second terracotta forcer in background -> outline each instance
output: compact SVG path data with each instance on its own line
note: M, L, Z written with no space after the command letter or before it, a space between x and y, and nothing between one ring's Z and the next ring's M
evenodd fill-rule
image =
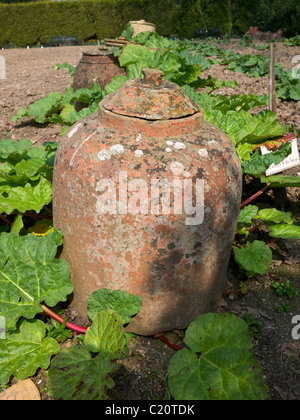
M96 83L104 90L105 86L116 76L121 75L126 76L127 74L125 69L120 66L118 60L106 46L99 46L88 51L84 51L81 59L75 71L73 85L74 92L83 88L91 89L93 84ZM83 102L75 101L74 106L76 111L79 111L83 108L89 106Z
M144 69L144 78L129 80L114 93L106 96L99 104L99 112L83 119L70 128L60 143L55 160L53 187L54 226L64 233L64 243L62 257L69 262L74 290L73 308L82 316L86 316L88 296L94 291L101 288L125 290L142 298L142 308L126 329L137 334L150 335L176 328L183 329L200 314L213 311L224 290L227 269L241 201L242 178L240 162L233 144L220 129L204 121L202 111L176 84L163 80L163 73L154 69Z

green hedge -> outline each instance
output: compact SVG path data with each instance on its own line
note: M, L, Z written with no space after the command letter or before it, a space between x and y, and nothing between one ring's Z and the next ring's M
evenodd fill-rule
M222 34L226 34L231 32L231 26L228 0L181 0L181 7L179 8L179 12L177 16L177 30L180 36L189 37L193 37L195 28L219 28Z
M254 26L256 16L259 6L262 1L260 0L231 0L232 6L233 28L233 32L239 34L243 34L247 32L250 26Z
M290 37L300 33L300 15L299 0L133 0L108 0L46 1L19 2L22 0L0 0L0 42L0 46L12 45L21 47L40 43L49 44L51 36L64 35L75 35L80 44L91 39L113 38L119 36L129 21L143 19L156 24L157 32L161 35L167 36L173 34L183 37L193 37L196 28L219 28L222 34L235 33L244 34L250 26L257 26L262 30L277 31L280 27L284 32L284 36ZM1 1L12 2L4 5Z
M267 31L275 32L279 29L282 29L284 37L291 37L300 34L300 5L299 0L263 0L258 7L254 22L255 26L259 26L260 30Z
M233 33L244 33L248 30L250 26L257 26L262 31L267 31L276 32L278 29L282 29L284 37L291 37L300 34L300 7L299 0L231 0L233 20Z
M172 34L193 37L195 28L208 27L219 27L223 33L228 33L231 28L228 7L228 0L116 0L79 0L73 1L55 2L51 1L7 4L0 4L0 46L13 45L22 47L39 43L49 44L50 36L63 35L71 35L76 36L79 43L92 39L100 39L119 36L129 21L143 19L156 24L157 32L161 35L167 36Z
M55 2L51 1L28 3L0 4L0 46L9 44L19 46L23 46L41 43L49 44L51 36L62 35L75 35L79 43L92 39L100 39L119 36L129 20L143 19L157 24L157 31L164 36L174 32L175 14L177 8L174 0L123 0L81 0L75 1Z

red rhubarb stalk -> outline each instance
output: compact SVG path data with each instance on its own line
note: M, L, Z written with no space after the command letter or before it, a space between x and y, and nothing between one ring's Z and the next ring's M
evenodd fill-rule
M65 319L61 317L54 312L45 305L42 305L43 311L52 318L54 319L61 324L65 321ZM87 328L76 325L68 321L67 320L66 327L76 332L81 334L85 334L87 329Z
M243 202L241 203L240 208L244 207L245 206L255 199L256 198L265 192L270 188L269 185L266 185L263 189L259 191L255 194Z
M61 317L54 312L45 305L42 305L43 311L49 316L61 324L65 321L65 319ZM87 328L76 325L68 321L67 320L66 327L76 332L81 334L85 334L87 330ZM160 334L159 334L154 337L160 338L159 339L164 342L169 346L176 350L181 350L182 348L173 343L170 342L164 335Z

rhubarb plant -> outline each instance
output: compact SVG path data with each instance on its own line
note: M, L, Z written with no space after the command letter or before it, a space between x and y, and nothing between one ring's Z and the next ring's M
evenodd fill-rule
M43 237L39 237L34 235L16 236L5 232L0 234L0 315L4 317L6 321L6 329L12 330L16 329L16 323L22 317L29 319L33 318L39 313L43 312L42 303L52 307L61 301L66 301L68 295L73 291L73 287L69 277L69 266L65 260L55 258L58 246L62 245L62 234L57 230Z
M48 204L52 201L52 186L51 182L53 170L54 159L58 143L44 143L43 148L33 147L31 140L23 139L17 143L11 139L3 139L0 143L0 213L10 214L15 211L23 213L30 210L34 210L37 214Z
M300 239L300 227L293 218L291 212L283 212L273 208L260 209L254 205L249 205L240 210L237 228L237 234L248 236L250 232L261 229L268 230L270 237L285 239ZM252 242L247 241L246 246L244 247L233 246L234 258L240 269L244 271L248 278L252 277L256 274L264 274L268 271L272 258L272 252L269 246L263 241L256 240Z
M106 395L106 391L112 388L114 384L111 374L116 371L118 366L115 361L119 359L123 359L125 355L124 350L126 346L127 342L123 326L124 322L123 318L112 310L108 309L100 312L93 318L92 326L88 328L84 338L84 344L76 344L69 348L65 349L53 359L48 375L49 383L49 395L55 399L66 400L98 400L105 399Z
M60 346L54 339L46 336L46 325L41 320L27 320L23 319L19 322L18 329L14 331L6 332L6 337L0 341L0 384L4 385L8 383L12 375L16 378L22 380L34 375L38 368L47 369L50 363L51 357L60 352Z
M193 321L188 328L185 335L185 342L188 347L177 352L170 360L168 371L168 384L171 395L177 400L264 400L267 396L267 388L262 381L261 368L254 359L252 339L249 333L247 324L241 319L234 315L224 314L213 314L209 313L200 316Z

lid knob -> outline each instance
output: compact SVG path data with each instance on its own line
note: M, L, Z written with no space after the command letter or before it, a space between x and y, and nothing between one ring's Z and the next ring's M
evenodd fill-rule
M143 70L142 68L142 72L146 81L153 83L158 86L162 84L163 75L164 77L165 73L163 71L156 69L148 68L144 68Z

